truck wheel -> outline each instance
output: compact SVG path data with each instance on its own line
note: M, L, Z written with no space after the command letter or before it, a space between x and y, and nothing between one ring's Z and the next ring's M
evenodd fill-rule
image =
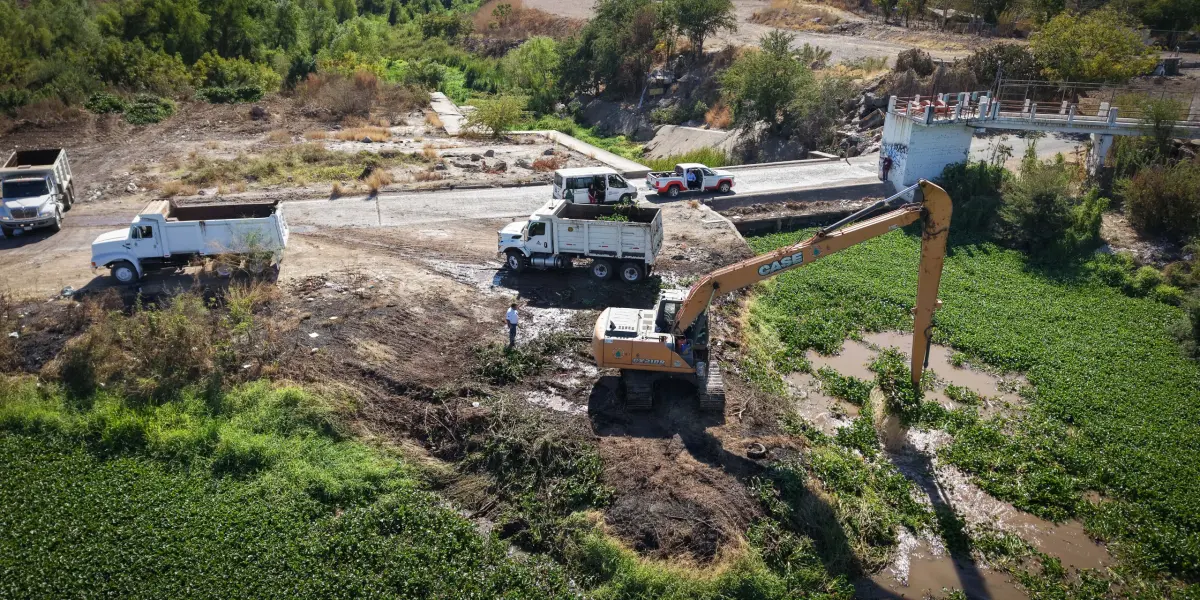
M119 261L112 265L110 271L112 277L122 284L131 284L139 278L135 267L129 261Z
M64 211L70 211L73 206L75 199L74 185L73 182L68 186L64 203Z
M2 232L5 238L11 239L15 237L15 228L10 227L6 226L0 226L0 232Z
M51 232L57 232L61 231L62 227L62 210L56 207L55 212L55 218L50 227Z
M622 280L628 283L635 283L640 282L643 278L643 270L640 264L633 262L626 262L621 265L620 275Z
M680 195L680 190L679 186L669 186L667 194L670 198L676 198Z
M620 196L619 202L623 204L626 203L630 203L632 200L632 196L628 194L627 194Z
M605 259L594 259L591 266L591 272L594 277L599 280L607 280L611 278L613 274L613 267L610 261Z
M523 272L529 265L528 257L521 253L516 251L507 253L506 264L510 270L516 273Z
M729 193L731 189L731 184L727 181L722 181L718 188L720 193L724 194Z

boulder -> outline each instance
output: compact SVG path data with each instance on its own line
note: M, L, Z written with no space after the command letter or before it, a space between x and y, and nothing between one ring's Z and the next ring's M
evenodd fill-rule
M249 115L252 120L263 120L269 117L269 112L265 108L261 106L255 105L249 110Z
M872 129L883 126L885 118L883 111L879 109L875 109L873 112L859 120L858 126L860 130Z
M593 125L603 135L623 135L635 141L648 141L654 137L654 127L646 116L637 112L633 107L626 107L618 103L595 99L588 103L582 110L582 117L585 123Z
M515 161L515 166L521 168L528 169L533 168L531 164L528 160L523 158L520 158Z
M478 154L471 154L470 156L470 160L475 162L480 161L482 160L482 156Z
M483 154L484 157L486 157L490 158L495 156L495 151L492 149L487 149Z
M542 152L543 156L553 156L557 153L556 152L554 148L549 148Z

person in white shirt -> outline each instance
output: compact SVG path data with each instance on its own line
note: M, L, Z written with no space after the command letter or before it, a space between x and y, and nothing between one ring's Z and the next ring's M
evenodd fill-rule
M517 310L517 304L513 303L507 311L505 319L509 330L509 348L513 348L515 345L515 340L517 332L519 318Z

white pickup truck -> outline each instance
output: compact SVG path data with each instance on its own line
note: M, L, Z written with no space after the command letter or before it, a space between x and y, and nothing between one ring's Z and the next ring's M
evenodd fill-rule
M109 268L112 276L119 282L125 284L134 282L152 270L184 267L210 257L218 258L217 271L223 275L241 267L256 274L270 266L279 264L289 236L288 227L277 202L267 203L180 205L164 200L151 203L134 218L131 227L102 234L92 243L92 269Z
M74 202L75 194L70 166L64 150L60 149L26 150L14 152L0 169L0 229L6 238L37 228L47 227L56 232L62 228L63 213L70 210Z
M640 281L649 274L663 242L661 209L641 206L630 207L578 204L560 200L553 200L531 215L527 221L511 223L499 232L498 249L505 257L507 267L516 273L531 267L540 269L569 268L576 259L591 258L590 271L596 279L607 280L617 273L623 281L632 283ZM607 220L618 214L626 220Z
M648 173L646 179L647 189L656 191L660 195L665 195L673 198L686 191L718 191L722 193L729 193L734 186L735 176L727 171L712 169L698 163L681 163L676 165L674 171L654 172Z

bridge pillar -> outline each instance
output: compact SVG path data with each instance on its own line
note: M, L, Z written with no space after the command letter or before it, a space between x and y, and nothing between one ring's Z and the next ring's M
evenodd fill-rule
M1091 148L1087 157L1086 165L1088 175L1092 177L1096 177L1105 165L1107 155L1113 144L1113 135L1097 134L1091 134Z
M967 160L974 131L972 127L949 121L926 122L927 115L919 113L912 118L890 111L886 116L882 138L877 173L881 180L891 182L895 189L902 189L916 183L921 179L933 179L939 176L946 166Z

